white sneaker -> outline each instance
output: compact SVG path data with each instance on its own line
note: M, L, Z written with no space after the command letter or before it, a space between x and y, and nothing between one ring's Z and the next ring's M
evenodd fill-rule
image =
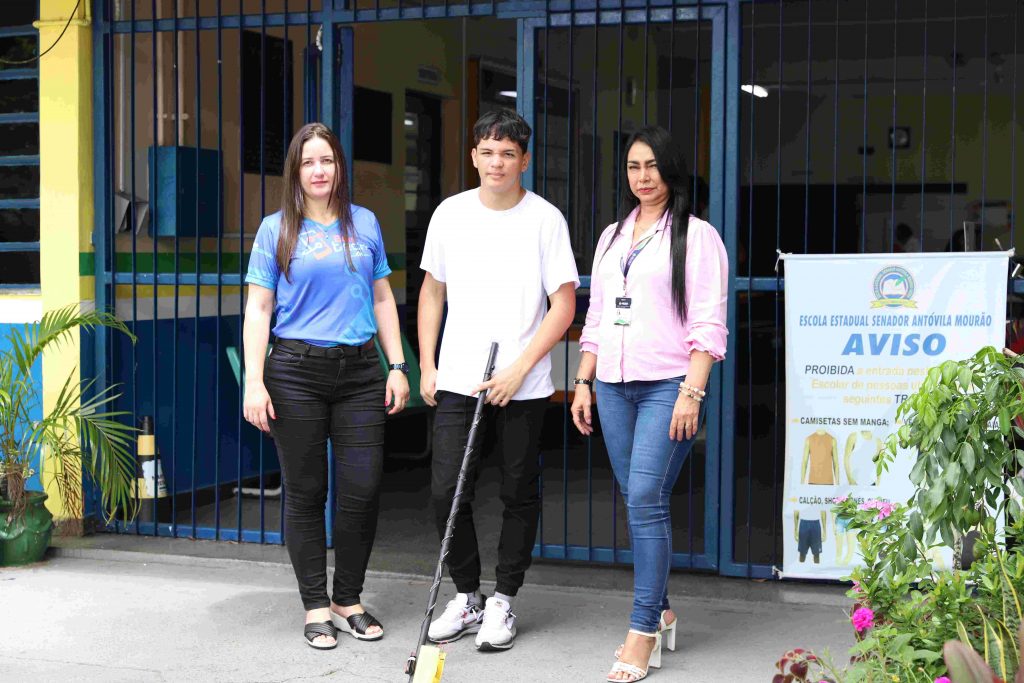
M428 632L428 638L434 642L454 641L469 633L475 633L480 630L484 612L479 605L469 605L467 594L457 594L455 598L447 603L446 609L441 616L431 622Z
M517 631L516 626L516 617L511 611L510 606L506 601L492 597L486 600L481 626L477 635L475 642L478 649L483 651L494 650L507 650L513 646Z

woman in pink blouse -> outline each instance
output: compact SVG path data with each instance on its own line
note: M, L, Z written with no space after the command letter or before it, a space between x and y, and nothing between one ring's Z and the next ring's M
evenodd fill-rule
M691 215L685 161L667 131L655 125L636 132L628 141L625 168L628 183L623 183L624 218L606 228L598 242L592 276L590 305L581 339L582 354L571 412L575 426L585 435L592 434L591 385L596 393L607 451L628 510L634 561L634 603L629 632L608 677L608 681L637 681L645 678L650 667L660 667L662 637L671 651L675 649L676 616L669 606L667 588L672 548L670 502L672 490L704 419L708 379L713 363L725 355L728 262L723 243L714 227Z

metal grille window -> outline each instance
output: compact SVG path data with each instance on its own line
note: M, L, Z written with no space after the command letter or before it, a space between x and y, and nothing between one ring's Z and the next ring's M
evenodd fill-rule
M1020 145L1020 67L1022 3L1017 0L900 0L893 2L874 0L795 2L754 2L743 6L740 149L741 167L736 254L736 426L734 496L729 505L735 520L729 531L735 572L761 574L782 562L781 500L784 472L784 346L782 277L775 274L776 249L798 253L891 253L1006 249L1016 245L1015 209L1024 199L1017 173ZM1020 306L1011 299L1011 324Z
M38 16L38 2L12 2L0 15L0 59L6 60L0 63L0 288L37 287L40 281L39 252L39 96L37 63L31 60L38 54L38 34L32 23Z

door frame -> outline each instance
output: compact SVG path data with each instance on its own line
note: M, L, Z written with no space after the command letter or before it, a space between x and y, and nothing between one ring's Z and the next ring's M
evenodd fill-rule
M733 70L726 50L729 30L734 29L739 37L738 11L729 12L726 5L647 7L636 9L565 12L552 11L548 16L520 19L518 23L517 88L517 111L528 121L534 120L537 34L540 29L576 26L608 25L705 21L710 23L712 37L709 199L709 221L723 232L727 243L735 244L735 211L726 211L735 205L738 170L735 157L727 153L727 140L738 146L738 117L726 117L728 108L738 112L738 69ZM704 553L672 553L672 566L722 571L732 558L732 480L734 365L727 360L713 369L710 380L711 408L707 421L704 515ZM607 562L632 562L632 551L624 549L545 543L535 548L535 554L544 558ZM735 291L730 277L728 327L733 330L735 318ZM532 165L523 176L523 187L534 190L536 179ZM534 151L535 138L530 140L530 153ZM730 261L735 263L735 256L730 250ZM735 343L730 338L730 351Z

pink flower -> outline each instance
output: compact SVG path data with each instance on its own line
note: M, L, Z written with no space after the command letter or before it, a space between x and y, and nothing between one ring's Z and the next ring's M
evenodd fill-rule
M859 505L858 509L863 511L874 510L879 510L876 519L879 520L884 519L892 514L896 506L891 503L874 499L865 502Z
M834 504L840 504L846 502L849 498L849 496L844 494L844 495L838 497L834 499Z
M856 592L862 592L862 588L860 582L856 580L855 579L852 583L852 590Z
M950 678L946 677L947 676L942 676L935 679L934 678L934 683L952 683Z
M851 618L851 621L858 633L861 633L873 626L874 618L874 612L869 608L862 607L855 610Z

